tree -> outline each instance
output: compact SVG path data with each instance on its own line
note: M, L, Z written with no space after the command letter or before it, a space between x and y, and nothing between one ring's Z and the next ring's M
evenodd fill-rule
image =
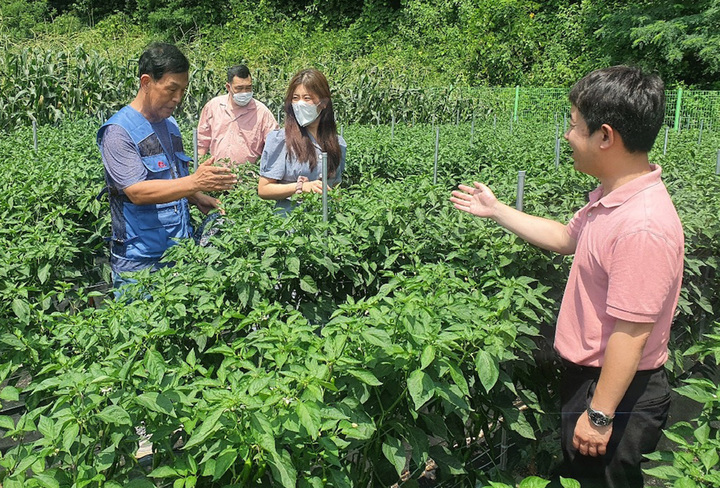
M595 2L596 19L601 19L595 26L597 52L606 53L613 64L626 63L635 64L657 71L668 84L681 83L699 88L720 89L718 78L720 74L720 0L701 0L693 2L666 0L646 0L629 3L614 1L600 0Z

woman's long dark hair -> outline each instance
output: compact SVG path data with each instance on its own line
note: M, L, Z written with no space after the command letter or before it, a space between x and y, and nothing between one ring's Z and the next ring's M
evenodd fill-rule
M306 69L297 73L291 80L287 90L284 106L285 116L285 138L288 151L288 157L295 157L298 161L307 162L313 171L318 163L316 152L307 128L299 126L292 107L293 94L298 86L303 85L307 91L317 96L324 107L319 116L319 122L317 134L317 142L322 150L328 154L328 175L323 175L324 179L335 176L341 157L341 151L337 135L337 129L328 81L321 71L314 69Z

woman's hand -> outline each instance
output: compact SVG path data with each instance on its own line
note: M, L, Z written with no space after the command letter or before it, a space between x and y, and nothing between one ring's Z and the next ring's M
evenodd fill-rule
M302 184L302 193L322 193L322 184L323 184L322 180L315 180L313 181L307 181Z

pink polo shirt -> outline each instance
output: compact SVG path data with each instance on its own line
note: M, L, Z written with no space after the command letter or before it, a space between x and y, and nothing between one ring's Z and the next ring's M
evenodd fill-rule
M663 365L668 357L667 345L672 321L680 292L683 269L684 235L678 215L661 178L661 167L651 164L652 171L625 184L602 198L602 186L591 192L589 203L577 212L567 225L567 232L578 242L557 322L555 348L562 357L579 365L601 367L608 341L618 319L640 323L655 323L644 350L638 370L654 369Z
M229 158L233 165L249 162L253 163L261 156L267 134L279 127L274 117L268 108L262 103L253 98L246 106L241 107L232 102L228 94L224 94L211 99L203 108L198 126L198 148L203 149L218 159Z

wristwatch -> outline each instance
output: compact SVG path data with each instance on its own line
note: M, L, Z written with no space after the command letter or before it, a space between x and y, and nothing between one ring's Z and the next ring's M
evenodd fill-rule
M303 184L308 181L309 181L307 177L303 176L299 176L296 183L296 189L294 193L299 194L303 193Z
M603 427L608 426L613 422L614 416L609 416L600 411L595 410L590 406L588 406L587 409L589 419L595 426L599 427Z

